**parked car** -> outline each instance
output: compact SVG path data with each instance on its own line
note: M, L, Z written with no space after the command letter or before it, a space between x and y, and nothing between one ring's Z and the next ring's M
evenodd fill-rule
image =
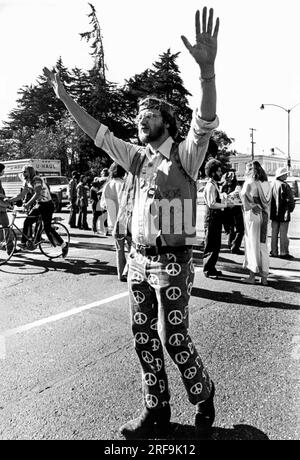
M63 207L69 205L68 187L69 181L66 176L56 176L51 175L47 176L42 176L46 181L50 189L51 196L55 206L55 212L60 212Z

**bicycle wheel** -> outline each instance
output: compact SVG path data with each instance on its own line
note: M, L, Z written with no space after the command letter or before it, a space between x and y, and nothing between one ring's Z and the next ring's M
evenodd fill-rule
M44 229L41 235L41 241L39 244L39 249L44 255L50 259L59 258L62 254L62 249L60 245L56 242L55 246L50 242ZM68 229L64 225L59 222L53 222L51 225L53 229L57 232L64 242L69 244L70 240L70 235Z
M6 263L10 260L14 253L16 248L17 239L16 235L14 231L11 227L0 227L0 265L2 265Z

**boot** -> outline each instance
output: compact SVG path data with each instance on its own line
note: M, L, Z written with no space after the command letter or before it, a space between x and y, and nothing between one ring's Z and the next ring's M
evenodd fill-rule
M120 433L127 439L145 439L149 437L154 435L158 436L167 435L170 424L170 420L171 416L170 404L158 409L150 409L145 407L142 413L138 418L131 420L125 424L120 428Z
M195 435L198 436L208 433L213 424L215 417L215 410L213 400L215 393L215 387L212 381L212 387L211 392L207 400L201 403L197 403L197 410L195 418Z

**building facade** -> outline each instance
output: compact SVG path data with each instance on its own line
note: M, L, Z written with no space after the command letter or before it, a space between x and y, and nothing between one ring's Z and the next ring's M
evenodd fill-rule
M266 172L270 179L274 176L277 168L287 166L287 158L284 156L275 155L255 154L254 159L259 162ZM247 162L253 161L251 155L247 154L238 154L236 155L231 155L230 158L231 167L236 170L236 174L239 179L243 179L245 172ZM300 160L291 159L290 176L300 178Z

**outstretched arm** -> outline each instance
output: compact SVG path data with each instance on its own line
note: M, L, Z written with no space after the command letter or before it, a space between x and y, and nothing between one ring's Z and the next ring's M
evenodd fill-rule
M48 82L52 87L56 95L64 104L81 129L90 137L94 140L98 131L100 127L100 123L96 119L91 116L78 104L74 101L72 97L68 94L63 85L60 79L58 74L50 71L46 66L43 70Z
M196 12L195 20L196 38L196 44L193 46L185 36L180 37L200 68L200 76L202 96L200 102L200 110L199 114L205 121L213 121L216 116L216 97L215 74L215 60L217 52L217 39L219 28L219 18L217 18L214 27L213 12L214 14L212 7L209 11L208 21L207 18L207 9L205 6L202 12L202 30L201 32L200 17L200 11Z

